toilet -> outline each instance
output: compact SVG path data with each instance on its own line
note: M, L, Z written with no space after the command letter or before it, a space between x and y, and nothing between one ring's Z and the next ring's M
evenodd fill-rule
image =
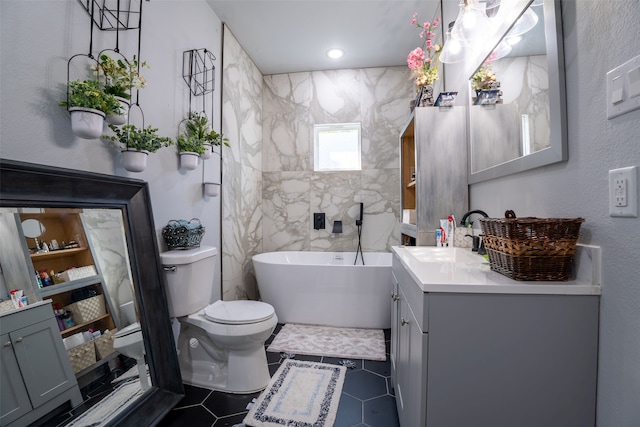
M242 300L236 301L217 301L210 303L213 294L216 248L203 246L195 249L170 251L159 254L166 277L166 292L183 383L230 393L252 393L265 389L270 379L264 344L277 325L277 317L272 306L263 302Z
M133 322L116 332L114 336L113 346L116 351L126 356L136 360L138 372L142 389L145 390L149 388L150 384L148 380L147 371L145 360L145 351L143 338L139 322ZM131 319L135 320L135 311L133 307L133 302L125 308L133 311L133 317L125 316L130 323Z

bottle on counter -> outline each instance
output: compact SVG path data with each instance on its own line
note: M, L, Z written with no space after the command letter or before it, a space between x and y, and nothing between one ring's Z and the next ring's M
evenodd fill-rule
M45 287L53 285L53 282L46 270L41 270L40 273L40 277L44 288Z

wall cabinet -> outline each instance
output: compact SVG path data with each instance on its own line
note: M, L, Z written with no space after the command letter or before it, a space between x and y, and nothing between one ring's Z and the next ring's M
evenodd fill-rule
M94 257L90 242L85 232L81 215L82 209L66 209L47 208L15 214L19 229L22 233L24 220L38 220L44 232L36 238L22 236L23 250L32 274L32 282L35 295L38 300L51 300L54 309L61 309L83 298L102 295L104 302L104 308L99 316L74 317L74 325L58 332L64 338L91 329L95 331L113 330L116 324L112 315L113 309L110 305L111 301L101 273L99 264ZM38 243L51 244L55 239L57 247L44 252L38 247ZM43 271L51 280L47 287L42 279L38 280L36 276ZM77 373L80 376L94 367L90 366Z
M489 293L424 292L394 253L392 269L397 298L392 298L393 313L391 337L392 377L401 427L440 427L445 426L468 427L586 427L595 425L599 297L595 295L541 295Z
M401 243L407 245L435 245L435 231L439 226L439 219L446 219L453 214L459 220L468 210L467 160L466 123L465 107L417 107L400 135L401 202L403 213L403 219L401 225Z
M61 339L50 302L42 302L2 315L0 323L1 362L0 389L1 396L0 411L0 426L25 425L35 421L66 401L70 401L73 407L82 403L82 397Z

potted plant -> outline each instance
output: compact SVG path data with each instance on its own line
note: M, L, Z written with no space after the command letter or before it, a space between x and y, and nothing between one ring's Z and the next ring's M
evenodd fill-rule
M193 170L197 168L199 157L206 152L205 151L204 140L193 136L188 136L184 134L180 134L177 139L178 151L179 151L181 167L188 170Z
M202 141L205 149L204 153L199 156L206 160L211 157L213 146L220 146L222 143L229 147L228 139L223 137L214 130L211 129L208 118L204 114L196 113L190 113L187 119L184 120L184 135L189 138L193 137Z
M67 100L60 103L61 106L67 107L71 117L72 130L75 135L81 138L90 139L96 138L102 135L104 119L107 114L118 113L121 108L119 103L114 96L106 93L100 86L99 82L95 80L77 80L68 82Z
M436 29L441 20L438 18L432 22L427 21L422 24L417 22L417 14L414 13L411 24L421 29L420 38L425 38L424 48L418 47L411 51L407 57L407 65L411 71L411 75L417 88L417 93L416 106L430 106L434 104L433 90L433 86L439 77L437 63L438 65L439 55L442 48L440 44L432 44L436 37Z
M118 142L122 145L123 163L126 170L133 172L142 172L146 167L147 159L149 153L153 153L164 147L168 147L174 143L173 140L167 137L162 137L157 134L158 129L148 126L145 128L139 128L133 125L125 125L120 127L110 124L109 126L116 136L104 136L105 139Z
M106 119L109 124L121 125L127 122L127 115L130 104L131 91L134 87L138 91L146 86L146 79L139 74L139 67L143 67L150 68L146 62L139 63L136 56L130 61L125 58L115 60L106 54L101 54L97 68L98 75L104 75L105 78L104 91L109 94L114 95L122 105L122 113L118 114L108 115Z

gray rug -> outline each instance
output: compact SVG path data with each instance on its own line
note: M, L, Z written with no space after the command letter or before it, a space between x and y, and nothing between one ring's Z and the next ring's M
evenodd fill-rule
M386 353L384 331L376 329L340 328L336 327L294 324L288 323L283 326L267 349L270 352L277 352L345 358L364 359L382 361L386 360Z
M330 427L334 424L344 381L346 368L342 366L313 362L288 359L279 367L267 387L260 395L243 421L246 426L259 427L305 426L322 427Z

